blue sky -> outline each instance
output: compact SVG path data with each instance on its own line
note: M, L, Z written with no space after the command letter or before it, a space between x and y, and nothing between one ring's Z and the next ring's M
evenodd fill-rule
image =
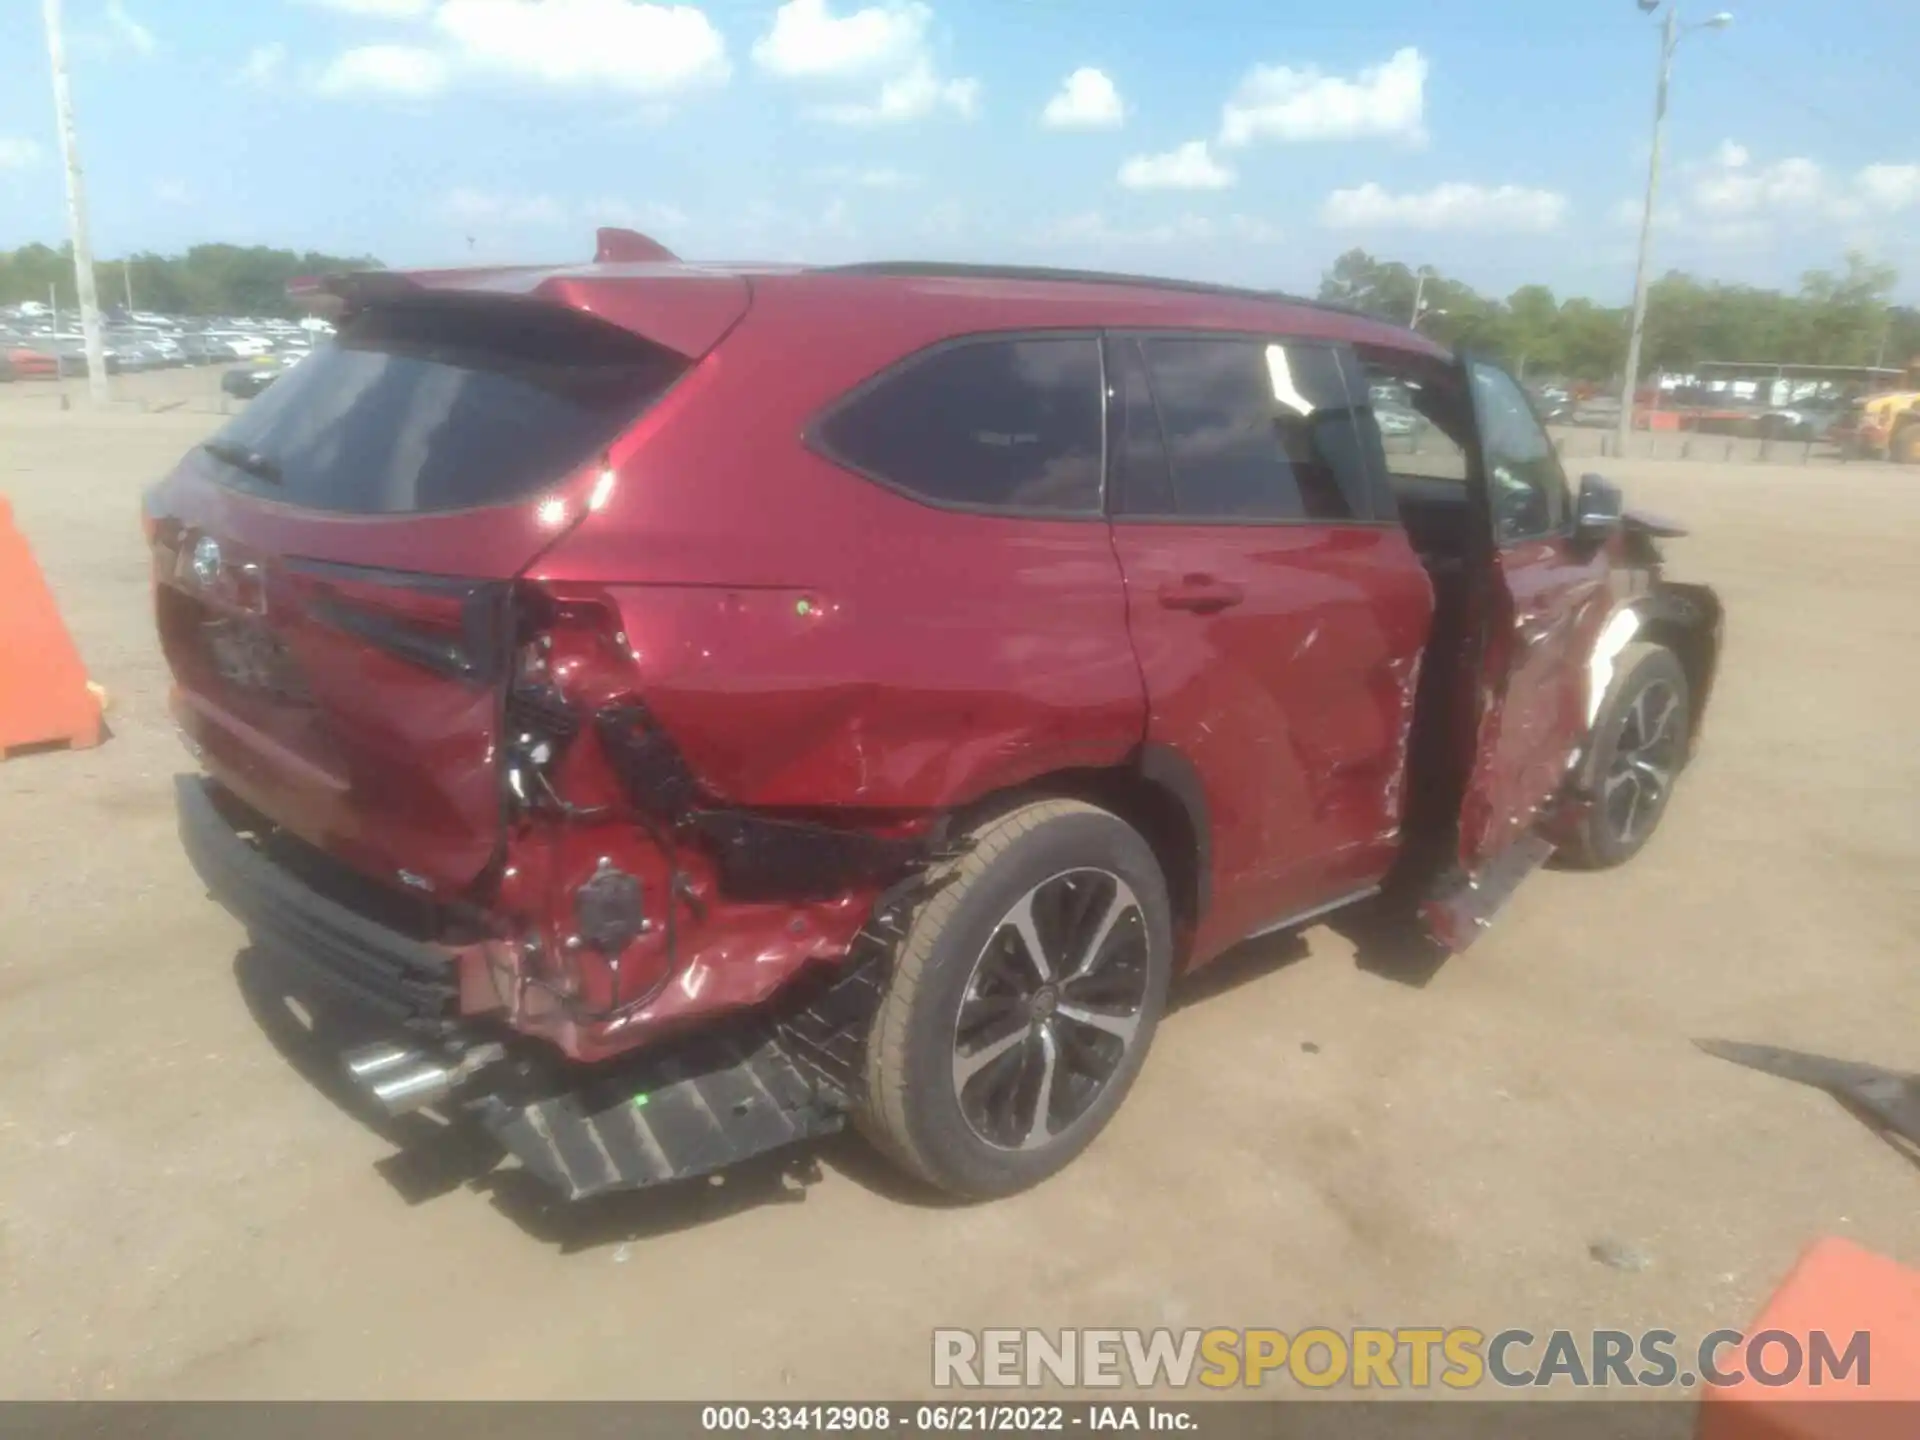
M622 0L66 0L68 49L98 254L220 240L375 254L392 264L584 257L595 223L635 224L692 258L961 258L1120 268L1307 289L1343 248L1431 264L1496 294L1531 280L1612 303L1626 298L1650 125L1658 26L1629 0L1348 0L1311 6L1270 0L714 0L678 5ZM1853 244L1901 267L1903 297L1920 297L1920 4L1905 0L1734 0L1733 26L1689 35L1678 56L1657 262L1725 279L1785 285ZM65 214L38 2L0 0L0 246L61 237Z

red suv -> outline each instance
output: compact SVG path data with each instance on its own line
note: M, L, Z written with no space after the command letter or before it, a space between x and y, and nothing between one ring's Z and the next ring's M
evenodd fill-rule
M1661 579L1657 522L1623 513L1618 491L1592 475L1573 490L1521 387L1501 369L1396 326L1281 295L1099 274L890 263L814 269L685 266L615 233L592 265L339 277L340 333L186 458L147 498L159 626L180 726L207 773L178 782L182 839L210 889L313 1003L376 1018L386 1036L345 1054L354 1081L389 1109L475 1116L524 1167L574 1197L690 1176L853 1121L911 1173L963 1196L1010 1193L1064 1166L1106 1123L1140 1069L1174 977L1253 937L1386 891L1457 949L1544 857L1612 865L1645 844L1697 739L1721 638L1713 593ZM1375 389L1395 397L1384 440Z

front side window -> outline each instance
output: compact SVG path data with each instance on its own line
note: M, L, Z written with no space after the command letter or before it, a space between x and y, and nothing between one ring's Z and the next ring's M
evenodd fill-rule
M1486 362L1472 361L1469 366L1481 436L1489 498L1497 543L1505 543L1555 533L1565 525L1570 508L1565 478L1557 456L1524 391L1506 372Z
M973 340L941 347L903 365L827 416L817 432L821 446L834 460L934 504L1044 514L1097 514L1101 507L1102 421L1100 347L1097 338L1086 336Z
M1364 469L1350 403L1334 355L1323 347L1225 338L1149 337L1141 342L1171 470L1175 503L1180 518L1236 520L1340 520L1366 513Z

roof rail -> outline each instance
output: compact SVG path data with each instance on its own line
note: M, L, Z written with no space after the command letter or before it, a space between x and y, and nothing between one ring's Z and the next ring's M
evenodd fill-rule
M875 261L816 267L826 273L905 278L998 279L1006 280L1118 285L1263 301L1351 315L1389 325L1395 323L1348 306L1277 291L1232 286L1211 282L1078 269L1011 265L908 261Z

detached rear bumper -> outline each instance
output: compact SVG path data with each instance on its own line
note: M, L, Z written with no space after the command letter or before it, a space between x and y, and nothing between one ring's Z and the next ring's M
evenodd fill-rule
M212 783L199 776L175 777L179 833L189 859L214 898L246 926L255 944L390 1024L417 1034L440 1037L454 1028L458 1006L461 951L413 938L332 898L262 852L218 804Z
M255 947L285 964L293 977L357 1008L396 1037L337 1057L361 1095L391 1115L426 1107L476 1120L528 1171L572 1200L712 1173L756 1154L837 1131L845 1124L845 1079L856 1071L858 1040L876 995L874 975L859 966L826 980L777 1012L754 1012L622 1059L589 1065L569 1063L545 1044L458 1017L462 950L417 939L341 901L259 849L211 781L183 775L175 781L180 834L188 856L215 899L245 924Z

